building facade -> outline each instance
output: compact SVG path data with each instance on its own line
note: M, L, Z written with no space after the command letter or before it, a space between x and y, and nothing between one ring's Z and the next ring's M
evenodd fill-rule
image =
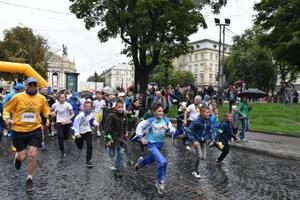
M58 90L71 89L75 91L77 91L78 85L78 76L79 74L76 69L75 63L70 61L66 52L65 50L61 57L60 56L56 54L52 53L48 62L48 82L50 86L51 86L53 90Z
M115 65L108 69L103 72L100 76L101 78L102 76L105 80L104 85L109 87L113 89L115 89L118 87L127 88L134 84L134 73L133 66L128 64L129 63L120 63L116 65Z
M178 58L173 61L173 66L178 69L183 69L192 72L194 76L195 80L195 85L199 88L203 88L212 85L216 91L218 88L218 82L217 77L218 79L219 65L219 42L212 40L206 39L205 39L189 43L194 48L193 52L182 56ZM231 45L225 43L225 47L224 56L228 55L231 49ZM223 45L221 45L221 59L222 57Z

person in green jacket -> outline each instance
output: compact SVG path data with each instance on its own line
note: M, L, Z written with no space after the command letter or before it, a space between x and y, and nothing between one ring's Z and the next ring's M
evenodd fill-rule
M250 110L251 112L252 106L252 105L247 103L248 98L247 96L243 96L241 101L239 105L238 106L238 112L240 116L240 119L242 123L242 127L241 131L239 135L241 142L245 138L245 134L249 129L249 121L248 117Z

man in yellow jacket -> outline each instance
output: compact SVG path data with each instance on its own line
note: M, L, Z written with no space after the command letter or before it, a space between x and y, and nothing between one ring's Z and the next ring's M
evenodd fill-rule
M37 92L37 79L31 77L26 80L26 88L25 92L22 92L15 95L10 101L5 104L3 111L3 118L6 124L11 126L13 133L13 144L16 148L17 152L15 156L14 164L17 170L21 168L21 161L25 160L27 155L29 157L28 166L28 176L26 182L26 192L33 191L34 187L32 179L33 173L36 166L37 149L41 146L42 135L41 128L41 120L40 114L41 112L47 119L50 113L50 111L46 98L42 95ZM10 117L10 113L14 113L12 119Z

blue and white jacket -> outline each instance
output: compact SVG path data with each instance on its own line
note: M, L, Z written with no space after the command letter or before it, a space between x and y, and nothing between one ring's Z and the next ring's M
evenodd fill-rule
M92 130L92 126L97 126L99 125L95 118L95 116L93 112L88 113L86 112L80 112L75 118L73 127L74 129L74 135L76 136L82 134L86 134L84 133L91 132Z
M136 129L136 135L133 139L133 140L137 139L139 140L142 138L146 138L146 139L150 144L157 143L164 143L164 141L166 134L173 134L175 133L175 129L170 121L167 117L163 117L163 118L159 120L154 117L152 117L139 123Z

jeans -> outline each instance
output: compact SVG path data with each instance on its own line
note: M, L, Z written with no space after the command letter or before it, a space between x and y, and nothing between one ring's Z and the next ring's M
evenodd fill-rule
M124 154L124 147L122 146L116 146L118 147L113 147L109 148L109 155L112 160L112 162L114 158L116 153L117 153L117 155L113 165L114 165L114 167L118 170L122 169L124 166L123 160Z
M154 162L154 160L157 164L157 181L158 183L165 182L166 180L167 162L167 161L161 153L160 151L163 145L163 143L156 143L150 144L151 143L147 144L147 147L150 152L150 154L145 157L140 163L140 167L142 167L148 164L150 164Z
M76 138L75 141L77 148L81 150L83 147L84 140L86 142L87 146L86 156L86 160L87 162L91 160L92 156L92 148L93 150L92 143L92 132L88 132L84 134L83 135L82 133L80 138Z
M195 145L194 143L194 147L196 154L196 158L194 166L194 171L195 171L199 172L200 162L201 159L206 159L206 146L205 142L199 142L198 141L199 145L197 144Z
M244 118L242 119L241 120L242 124L242 128L240 134L240 138L242 141L245 137L246 130L247 132L249 129L249 122L248 118Z

